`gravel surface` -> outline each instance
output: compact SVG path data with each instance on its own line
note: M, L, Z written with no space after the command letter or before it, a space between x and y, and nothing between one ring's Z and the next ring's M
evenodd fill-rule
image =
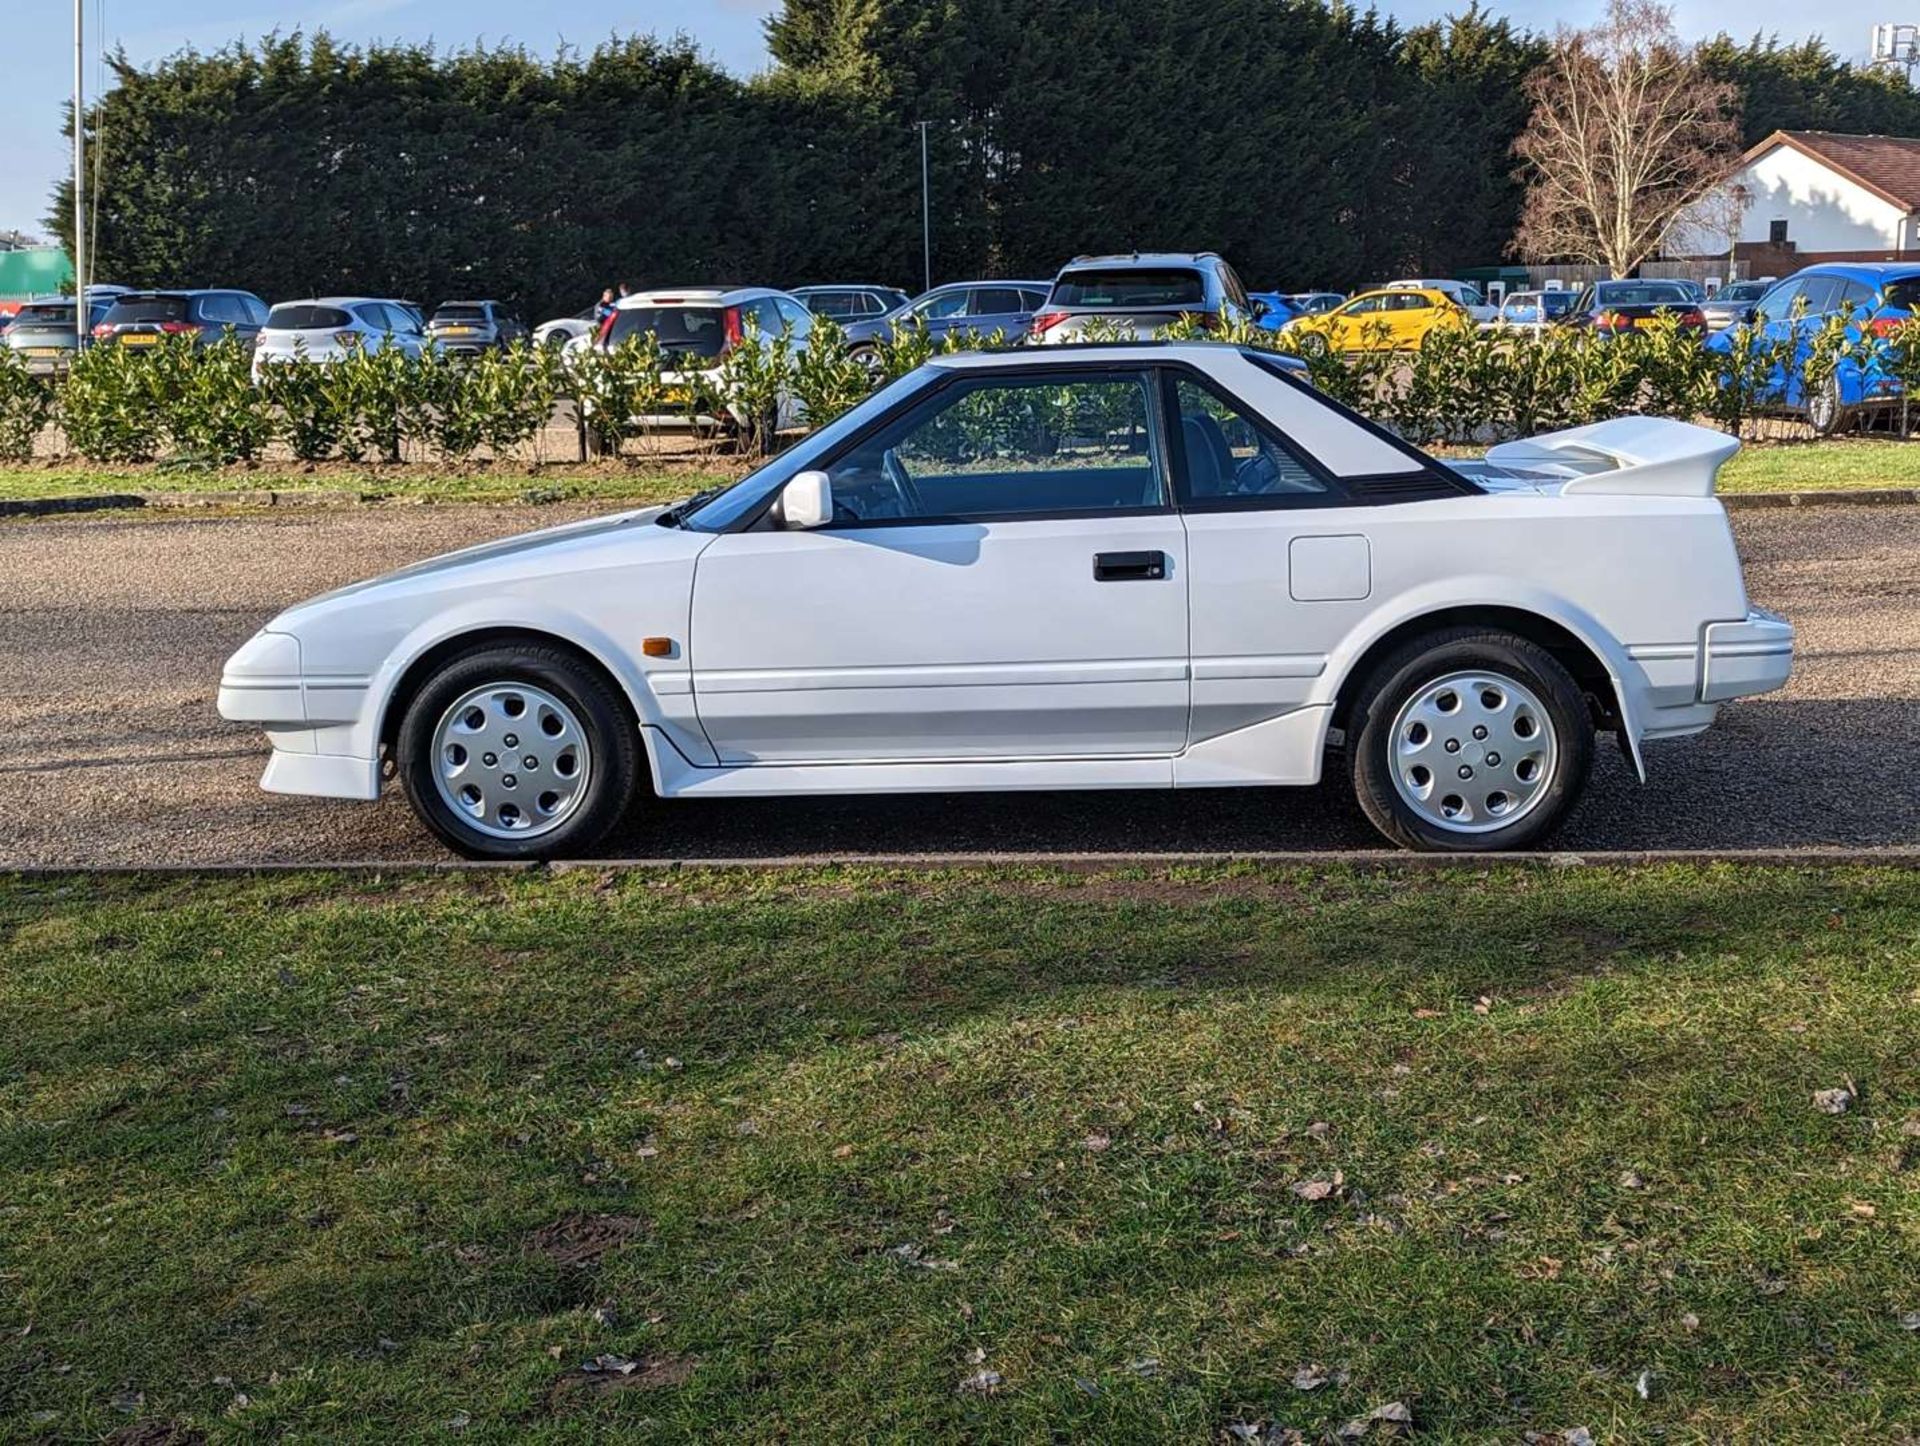
M155 521L48 521L0 526L0 766L19 799L0 844L0 866L444 859L446 855L415 823L394 789L375 805L268 796L255 787L266 749L258 731L219 720L213 698L223 659L280 607L339 584L466 544L588 514L587 506L433 508ZM1799 627L1799 661L1789 690L1727 708L1707 735L1649 747L1650 784L1639 787L1611 747L1604 746L1584 802L1554 843L1565 849L1733 849L1827 845L1920 845L1920 772L1907 764L1920 753L1920 509L1831 507L1734 515L1754 599L1786 613ZM870 853L1069 852L1220 852L1378 847L1341 782L1314 789L980 795L658 804L637 809L602 850L608 856L732 857Z

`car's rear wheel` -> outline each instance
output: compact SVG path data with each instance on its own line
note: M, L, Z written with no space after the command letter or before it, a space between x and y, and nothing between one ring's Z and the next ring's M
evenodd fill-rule
M1324 358L1330 352L1330 344L1327 337L1317 332L1305 332L1297 338L1296 349L1301 356L1311 358Z
M397 766L409 804L424 824L451 847L470 858L537 859L578 854L599 841L626 810L637 783L640 748L637 730L613 684L596 668L560 648L534 644L523 646L481 645L451 659L416 692L406 710L396 739Z
M848 357L862 366L872 378L878 379L883 369L883 359L878 348L871 345L860 345L849 349Z
M1828 376L1812 388L1806 400L1807 421L1817 436L1829 436L1843 430L1850 418L1850 411L1843 402L1837 377Z
M1508 850L1532 845L1560 823L1583 789L1593 752L1593 723L1580 687L1549 651L1512 633L1460 628L1417 639L1384 660L1365 682L1348 721L1353 785L1363 812L1386 837L1406 848L1429 851Z

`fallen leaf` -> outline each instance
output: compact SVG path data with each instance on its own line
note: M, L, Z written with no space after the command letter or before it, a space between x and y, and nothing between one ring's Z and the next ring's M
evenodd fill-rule
M1003 1384L1003 1378L1000 1373L990 1370L982 1370L961 1380L957 1388L961 1393L990 1394Z
M457 1431L466 1430L471 1424L471 1417L469 1413L459 1412L445 1423L447 1429Z
M1295 1182L1290 1188L1293 1194L1304 1200L1311 1202L1318 1202L1326 1200L1334 1194L1336 1188L1331 1182L1322 1180L1304 1180Z
M1701 1323L1699 1317L1691 1311L1681 1317L1680 1323L1681 1327L1689 1332L1697 1331Z
M1161 1369L1161 1362L1156 1358L1147 1357L1134 1360L1128 1365L1128 1370L1138 1376L1145 1378L1152 1378L1158 1375Z
M835 1159L850 1159L854 1153L854 1146L850 1144L842 1144L834 1148L832 1154Z
M1587 1427L1581 1426L1569 1429L1562 1434L1568 1446L1595 1446L1594 1439Z
M1493 1005L1492 999L1488 996L1483 995L1478 998L1473 1006L1473 1012L1480 1015L1485 1015L1489 1014Z
M1096 1132L1087 1135L1082 1142L1082 1147L1086 1150L1092 1152L1102 1152L1108 1149L1112 1142L1110 1136L1103 1132Z
M1636 1394L1641 1400L1646 1401L1652 1398L1654 1379L1652 1372L1644 1368L1639 1374L1635 1383Z
M1645 1188L1645 1179L1636 1171L1630 1169L1622 1172L1617 1180L1622 1189L1639 1190Z
M1314 1365L1302 1365L1295 1370L1291 1382L1294 1388L1301 1391L1314 1391L1325 1385L1329 1378L1322 1368Z
M1920 1312L1908 1312L1902 1314L1898 1319L1899 1327L1910 1332L1920 1332Z

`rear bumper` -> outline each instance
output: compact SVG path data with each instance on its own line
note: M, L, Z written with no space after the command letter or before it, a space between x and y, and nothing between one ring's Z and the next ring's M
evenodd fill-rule
M1750 609L1744 621L1707 624L1704 635L1698 700L1711 705L1734 698L1771 692L1785 685L1791 676L1795 634L1792 625L1778 615L1762 609Z

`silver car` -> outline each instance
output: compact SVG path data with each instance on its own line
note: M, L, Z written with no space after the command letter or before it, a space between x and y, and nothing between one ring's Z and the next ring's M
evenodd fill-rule
M1056 344L1109 336L1147 338L1189 316L1209 331L1256 318L1264 313L1264 305L1251 300L1231 265L1215 253L1137 253L1126 255L1077 257L1058 273L1044 306L1031 318L1028 340L1034 344Z
M20 308L4 337L4 344L20 359L29 373L44 375L61 372L71 365L79 347L75 326L75 299L70 296L51 296L31 300ZM127 289L114 285L88 288L89 332L103 321L117 296Z
M253 360L253 376L258 381L265 367L301 360L318 363L338 362L357 351L396 347L415 357L431 346L414 311L404 303L388 299L361 297L327 297L275 304L260 333Z

